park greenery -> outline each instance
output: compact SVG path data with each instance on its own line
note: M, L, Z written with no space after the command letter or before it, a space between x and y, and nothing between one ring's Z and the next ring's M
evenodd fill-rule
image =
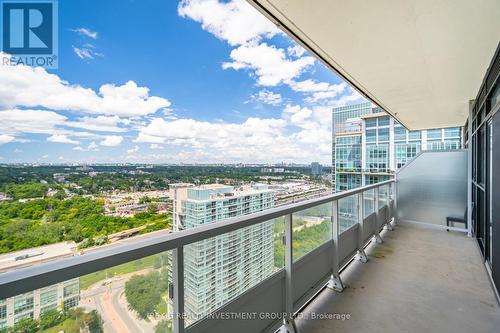
M82 332L97 333L103 333L104 331L102 318L96 310L93 310L87 313L81 308L77 308L62 312L56 309L50 310L42 314L39 320L28 318L23 319L16 323L13 327L1 329L0 333L56 333L62 331L66 333L78 333Z
M36 199L24 202L14 201L8 201L0 203L0 253L3 253L65 241L73 241L85 247L104 244L107 240L107 235L121 231L141 226L148 226L141 231L145 233L170 227L171 217L170 213L158 214L151 212L143 212L131 217L104 216L104 203L100 200L76 196L66 200L52 198Z
M100 194L114 190L131 191L138 191L167 189L170 183L182 182L199 183L203 184L219 182L254 182L263 181L260 177L265 176L282 177L283 180L300 177L301 175L310 176L310 167L286 167L286 173L263 173L260 166L208 165L97 165L88 166L48 165L35 166L27 165L0 165L0 192L6 192L7 188L17 184L31 184L44 183L52 188L56 188L70 184L74 184L79 187L71 189L78 194ZM53 179L56 174L64 176L65 180L64 184ZM29 198L36 197L30 191L21 193L21 197Z
M165 268L161 271L153 271L144 275L133 275L125 284L125 296L130 308L136 312L140 318L146 320L152 316L161 315L158 310L161 303L166 302L163 298L168 289L168 273Z

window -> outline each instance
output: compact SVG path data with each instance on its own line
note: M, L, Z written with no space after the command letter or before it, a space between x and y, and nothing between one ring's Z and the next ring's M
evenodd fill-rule
M57 302L57 291L56 289L52 289L54 290L41 291L40 296L40 305L43 306L44 306L48 304Z
M369 118L371 119L366 119L365 122L365 127L368 128L376 127L377 125L377 119L375 118Z
M394 130L394 140L397 141L406 141L406 132L407 132L405 128L401 127L395 127Z
M432 130L427 130L427 139L441 139L442 130L440 129L430 129Z
M378 130L378 141L381 142L385 142L389 141L389 128L381 128L379 129Z
M376 130L366 130L366 142L368 143L372 143L376 142Z
M72 282L71 284L65 286L63 294L65 298L71 296L79 294L79 283L77 280L76 282Z
M77 306L78 306L79 300L79 296L75 296L77 297L70 298L65 300L63 304L64 311L66 311Z
M421 138L421 131L410 131L409 134L409 140L420 140Z
M17 314L33 308L33 293L30 293L21 295L15 297L14 302L14 313Z
M0 320L4 320L6 318L7 312L7 306L4 302L4 304L0 305Z
M460 128L447 128L445 129L444 130L444 136L445 138L456 137L460 137L460 132L461 132Z
M385 126L389 126L390 122L390 118L388 117L382 117L378 119L378 126L380 127Z
M387 172L389 165L389 145L385 144L380 145L366 145L367 155L367 159L366 164L369 171L376 172Z

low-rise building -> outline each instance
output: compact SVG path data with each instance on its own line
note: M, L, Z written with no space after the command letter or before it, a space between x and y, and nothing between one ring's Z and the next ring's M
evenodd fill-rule
M65 311L78 306L80 298L80 291L79 278L76 278L56 284L2 300L0 300L0 329L11 327L16 323L25 318L38 319L46 312L50 310L56 309ZM76 244L73 242L65 242L13 252L6 254L0 255L0 272L13 270L65 257L76 255Z

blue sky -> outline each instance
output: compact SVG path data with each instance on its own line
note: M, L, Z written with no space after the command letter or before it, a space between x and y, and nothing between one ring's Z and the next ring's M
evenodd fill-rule
M0 163L21 162L65 163L80 162L223 163L254 162L264 163L321 161L326 164L331 160L331 107L360 102L363 98L244 1L193 0L189 1L112 1L59 1L59 68L55 70L17 66L0 66Z

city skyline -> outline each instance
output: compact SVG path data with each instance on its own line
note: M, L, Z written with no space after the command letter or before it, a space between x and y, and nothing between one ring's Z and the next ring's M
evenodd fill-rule
M0 66L0 163L119 163L235 163L248 162L271 163L286 162L309 163L316 160L326 165L330 159L331 107L364 101L361 96L243 0L225 1L209 0L172 2L124 3L119 6L91 1L83 3L61 2L59 6L59 69L46 69L23 66ZM135 22L131 26L122 22Z

